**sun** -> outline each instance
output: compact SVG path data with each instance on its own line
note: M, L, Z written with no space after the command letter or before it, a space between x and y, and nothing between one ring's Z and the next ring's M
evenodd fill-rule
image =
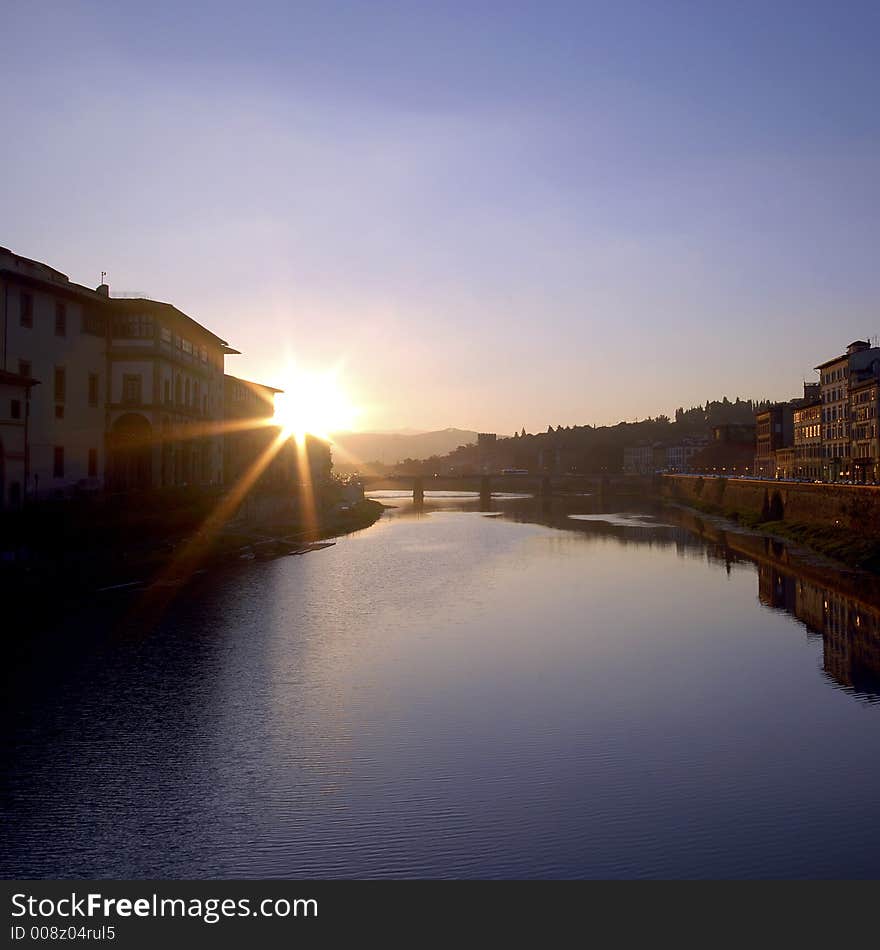
M358 411L336 372L309 372L291 368L281 379L281 387L284 391L275 396L274 424L281 426L284 431L302 441L307 433L329 440L331 433L349 429L354 426Z

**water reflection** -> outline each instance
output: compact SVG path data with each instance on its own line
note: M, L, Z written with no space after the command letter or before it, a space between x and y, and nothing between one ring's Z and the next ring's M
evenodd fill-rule
M132 598L90 607L16 640L6 668L0 868L7 876L166 877L533 877L878 876L880 829L851 817L871 814L880 789L880 766L874 763L878 609L874 588L858 575L832 572L770 539L745 536L681 510L656 510L630 499L446 498L427 494L421 507L402 495L383 497L393 508L373 527L308 556L241 564L180 589L158 615Z
M705 518L690 510L624 499L590 496L539 498L526 495L493 495L492 505L473 505L474 510L491 513L519 523L535 523L628 544L675 549L680 557L695 557L723 567L729 573L734 565L756 565L759 600L765 606L788 613L802 623L810 635L822 638L823 670L834 683L870 702L880 701L880 579L837 566L803 552L793 551L785 541L728 528L718 519ZM466 511L475 494L427 493L424 503L407 511L408 493L385 493L386 502L403 504L402 518L449 510L449 502Z

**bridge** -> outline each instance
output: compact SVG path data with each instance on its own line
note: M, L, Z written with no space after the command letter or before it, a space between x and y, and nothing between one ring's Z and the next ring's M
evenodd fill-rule
M417 503L424 501L425 491L454 491L478 494L481 499L488 499L495 493L520 493L544 497L588 493L596 495L615 494L642 494L651 489L651 477L640 476L597 474L544 474L512 475L503 473L476 475L432 475L401 474L389 476L365 476L361 479L365 492L394 490L412 492L413 501Z

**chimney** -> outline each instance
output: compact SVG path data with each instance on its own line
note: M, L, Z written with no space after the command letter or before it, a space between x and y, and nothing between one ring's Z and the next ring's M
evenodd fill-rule
M105 283L101 283L96 289L97 293L109 298L109 285Z

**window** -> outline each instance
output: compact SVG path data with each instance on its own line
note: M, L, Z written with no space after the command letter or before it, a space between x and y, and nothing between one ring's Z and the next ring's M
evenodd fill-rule
M190 381L188 378L185 383L185 404L188 408L191 403L191 390Z
M164 402L168 405L171 401L170 380L166 378L164 381Z
M95 373L88 373L88 405L94 407L98 406L99 394L99 376Z
M64 448L60 446L55 446L53 452L53 476L56 478L60 478L64 477Z
M90 448L88 451L88 477L93 478L97 477L97 448Z
M182 349L184 353L191 354L193 353L193 346L192 342L184 339L180 342L182 342Z
M20 297L20 326L29 328L33 326L33 296L29 293L21 292Z
M20 400L14 399L10 402L10 415L12 419L21 419L21 404Z
M104 314L93 311L87 311L83 310L81 327L83 333L96 336L104 336L106 332L106 320Z
M171 330L165 327L161 327L160 334L160 338L162 342L166 343L171 344L172 340L172 334Z
M66 336L67 315L66 310L66 304L62 302L56 302L55 307L55 332L56 336Z
M64 404L56 404L55 409L55 418L60 420L64 418Z
M64 367L55 367L54 376L54 398L55 402L63 402L65 399L66 385L66 372Z
M123 384L122 401L128 403L141 403L142 387L142 379L140 374L123 374Z
M207 348L203 346L200 349L199 353L201 362L206 364L208 361L208 357Z
M113 333L114 337L125 339L153 339L154 333L153 316L141 314L128 315L115 317L113 321Z
M28 360L21 360L20 358L18 365L20 375L30 378L32 370L32 363Z

